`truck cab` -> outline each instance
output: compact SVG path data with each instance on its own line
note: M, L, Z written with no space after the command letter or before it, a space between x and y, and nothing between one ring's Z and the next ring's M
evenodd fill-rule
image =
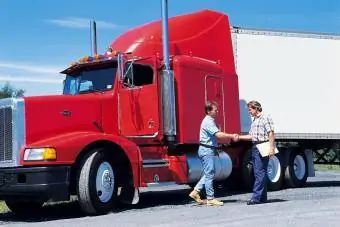
M1 145L2 155L0 162L0 196L13 211L18 213L27 211L26 207L40 207L44 202L68 200L71 195L77 195L81 208L88 214L106 213L112 209L114 202L118 199L130 203L138 202L139 187L174 184L193 184L200 179L202 168L196 153L199 145L199 132L201 122L205 115L204 106L207 101L214 101L218 103L220 111L216 120L220 130L232 133L240 133L240 120L237 76L235 70L229 21L228 16L208 9L195 13L169 18L169 68L166 67L164 54L162 48L162 32L161 21L152 22L124 33L109 45L110 51L100 55L82 58L63 71L65 75L63 95L39 97L28 97L18 100L12 99L0 102L1 120L7 124L0 132L6 143ZM225 181L234 169L240 168L243 149L231 146L216 156L216 181Z

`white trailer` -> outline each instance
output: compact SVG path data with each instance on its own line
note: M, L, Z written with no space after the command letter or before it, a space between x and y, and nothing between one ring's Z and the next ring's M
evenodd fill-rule
M304 185L308 176L314 176L314 163L339 163L340 119L340 106L336 99L340 97L340 35L333 34L313 33L291 32L264 30L248 29L232 27L232 31L236 68L239 80L240 105L242 126L242 132L247 132L251 122L246 106L246 101L257 100L262 104L264 112L271 115L274 121L277 144L280 150L280 168L274 165L274 175L270 177L275 189L281 188L284 180L288 186L299 187Z

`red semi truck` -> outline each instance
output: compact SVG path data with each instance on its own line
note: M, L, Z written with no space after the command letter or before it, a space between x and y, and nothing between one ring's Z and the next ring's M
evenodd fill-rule
M117 199L130 203L138 203L139 188L175 184L195 184L200 178L202 170L197 154L200 124L204 116L204 106L206 101L211 100L218 102L220 111L216 121L221 130L231 133L241 133L240 110L240 103L231 30L227 15L210 10L206 10L167 19L166 8L163 4L163 20L150 23L127 31L110 44L111 52L81 59L63 71L66 76L62 95L5 99L0 101L0 199L4 200L10 209L18 214L41 208L43 202L68 200L71 195L76 195L83 211L89 214L101 214L110 211ZM250 186L252 182L251 164L249 160L249 144L233 143L225 148L216 159L216 182L225 183L233 174ZM272 189L281 189L284 174L287 184L294 187L303 185L307 177L306 170L302 178L297 178L294 174L294 155L293 162L282 162L292 157L285 150L280 156L274 158L270 165L269 184ZM301 156L306 163L306 156L301 152Z

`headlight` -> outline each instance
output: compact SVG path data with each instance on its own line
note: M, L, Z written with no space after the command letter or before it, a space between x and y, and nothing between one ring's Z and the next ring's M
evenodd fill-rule
M31 149L26 149L24 155L24 161L49 161L56 160L56 150L53 148L29 148Z

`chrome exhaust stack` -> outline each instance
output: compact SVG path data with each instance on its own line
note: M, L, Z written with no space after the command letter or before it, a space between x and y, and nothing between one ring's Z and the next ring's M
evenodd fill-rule
M165 141L171 144L175 143L176 135L176 121L175 98L175 83L173 71L170 69L169 46L168 21L168 7L167 0L161 0L162 10L162 34L164 68L161 74L161 95L163 127L163 131L165 136Z
M96 56L97 54L97 39L96 26L96 22L94 21L92 21L90 25L91 25L91 31L92 29L91 33L92 47L92 56Z

